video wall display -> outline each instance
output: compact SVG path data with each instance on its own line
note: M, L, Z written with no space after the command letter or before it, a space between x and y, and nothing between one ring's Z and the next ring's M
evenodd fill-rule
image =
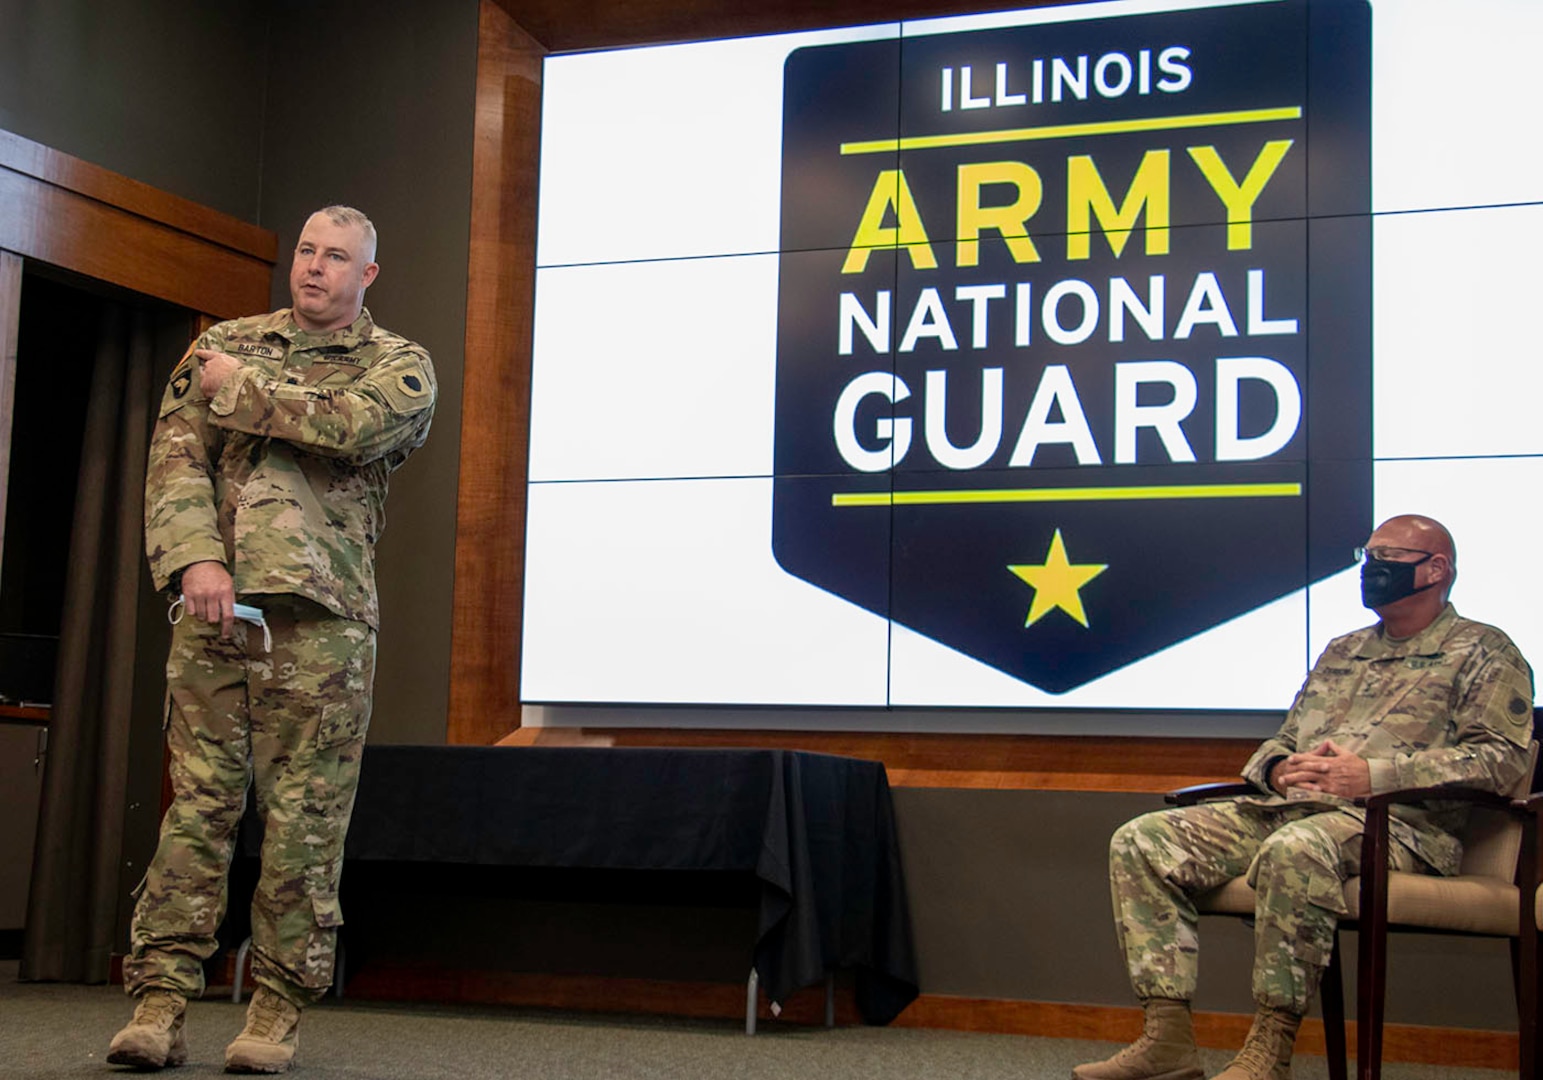
M1281 710L1329 638L1368 623L1352 551L1385 516L1416 511L1445 521L1458 541L1458 610L1506 629L1535 661L1543 657L1543 620L1515 580L1516 550L1540 525L1543 431L1534 419L1543 370L1532 324L1543 273L1529 249L1543 236L1543 146L1527 136L1542 120L1528 73L1543 36L1543 6L1521 0L1378 0L1170 3L1133 0L551 58L545 62L522 681L527 702Z

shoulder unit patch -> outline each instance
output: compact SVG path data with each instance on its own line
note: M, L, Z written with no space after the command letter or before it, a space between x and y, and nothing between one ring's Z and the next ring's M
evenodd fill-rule
M395 412L406 415L414 413L430 406L435 398L432 380L420 365L416 362L391 376L390 382L383 383L381 390Z

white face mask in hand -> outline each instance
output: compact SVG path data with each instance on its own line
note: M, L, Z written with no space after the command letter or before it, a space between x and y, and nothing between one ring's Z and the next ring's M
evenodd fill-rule
M260 628L263 632L264 652L272 652L271 634L263 612L260 608L238 602L233 604L233 614L236 619L247 622ZM186 612L185 596L179 595L171 604L168 611L168 621L173 625L179 624Z

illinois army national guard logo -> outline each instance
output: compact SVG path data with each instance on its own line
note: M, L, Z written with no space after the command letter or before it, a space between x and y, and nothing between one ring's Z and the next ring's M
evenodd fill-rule
M773 551L786 571L1048 692L1062 693L1345 568L1371 524L1370 11L1365 2L1272 3L821 46L795 51L785 65Z

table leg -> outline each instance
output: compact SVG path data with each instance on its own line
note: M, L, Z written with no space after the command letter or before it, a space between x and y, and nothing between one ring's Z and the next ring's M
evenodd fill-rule
M336 943L333 994L335 998L340 999L344 998L344 992L346 952L341 932L339 932Z
M236 1004L240 1004L242 997L244 972L251 945L251 937L247 936L242 942L238 949L235 960L235 970L233 979L232 1002Z

